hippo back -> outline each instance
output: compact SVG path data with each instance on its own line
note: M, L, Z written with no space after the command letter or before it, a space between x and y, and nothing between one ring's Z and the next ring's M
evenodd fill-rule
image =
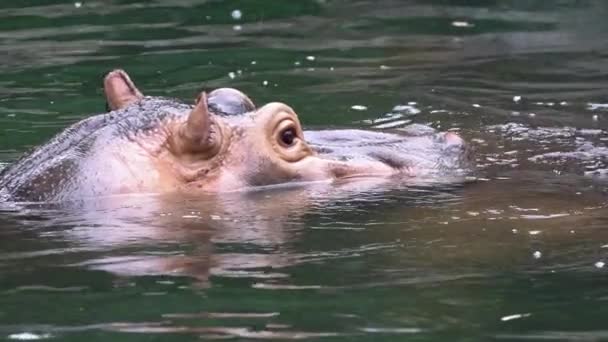
M104 114L96 115L81 121L69 127L57 135L45 144L38 147L1 171L0 176L0 201L37 201L60 200L64 199L75 190L76 185L80 180L82 167L103 143L99 145L100 139L119 139L139 131L156 128L160 122L168 116L183 112L187 113L190 106L168 99L152 97L147 97L138 103L119 110ZM167 110L167 108L182 109L187 110Z

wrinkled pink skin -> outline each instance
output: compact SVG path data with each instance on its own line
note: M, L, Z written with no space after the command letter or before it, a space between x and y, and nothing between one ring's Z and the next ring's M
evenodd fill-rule
M326 146L315 146L306 141L298 117L291 107L281 103L269 103L256 110L249 98L237 90L225 88L216 90L208 95L201 93L194 108L171 100L144 97L123 70L116 70L105 76L104 85L108 106L113 112L84 120L71 127L0 175L0 196L7 200L64 200L122 194L145 193L198 193L238 191L254 187L301 182L327 182L398 175L407 178L422 176L420 165L432 169L439 165L435 160L425 161L429 153L435 154L436 139L421 138L413 145L404 144L404 138L394 135L361 131L321 132L309 132L317 142L332 148L334 152L342 150L353 156L334 155L322 151ZM375 142L392 141L392 150L371 146L359 146L360 154L351 142L345 146L335 145L333 137L346 133L348 138L356 142L358 137L370 136ZM462 139L452 132L441 135L440 147L464 146ZM411 153L405 150L414 146L423 146L415 163L404 162ZM229 115L220 115L224 111Z

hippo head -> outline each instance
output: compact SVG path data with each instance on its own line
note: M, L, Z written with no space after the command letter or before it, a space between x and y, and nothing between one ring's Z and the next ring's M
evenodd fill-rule
M365 177L384 177L392 175L414 176L416 165L406 158L408 146L403 144L405 138L394 134L353 130L324 133L320 131L310 133L317 141L307 142L297 114L287 105L280 103L270 103L256 109L252 102L246 95L235 89L223 88L208 93L202 92L198 97L194 107L189 107L185 110L174 110L175 114L164 120L150 134L138 134L139 143L151 156L160 182L188 191L219 192L293 182L327 181ZM114 71L105 78L105 90L110 109L121 109L146 100L123 71ZM425 148L433 148L438 145L463 147L462 141L456 134L448 133L441 136L439 140L435 137L426 142ZM361 144L354 143L359 136L369 143ZM390 142L390 148L383 147L382 143ZM425 149L417 151L426 155ZM346 141L340 147L340 141ZM340 150L349 152L340 154Z

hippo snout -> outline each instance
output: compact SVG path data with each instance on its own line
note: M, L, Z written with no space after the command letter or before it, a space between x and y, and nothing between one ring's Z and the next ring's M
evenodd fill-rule
M393 173L408 176L435 175L448 174L470 168L468 148L464 140L459 134L452 132L440 132L433 131L420 134L399 134L353 130L327 130L323 131L307 132L307 136L314 148L321 157L334 159L360 166L366 164L372 169L386 170L390 169Z

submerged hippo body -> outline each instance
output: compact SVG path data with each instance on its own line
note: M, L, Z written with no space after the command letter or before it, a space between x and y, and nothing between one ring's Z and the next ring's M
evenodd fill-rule
M307 142L297 117L290 107L280 103L271 103L257 109L245 95L233 89L219 89L207 95L201 93L194 107L173 99L143 96L124 72L119 70L108 74L105 80L105 92L111 112L91 117L71 126L47 143L3 170L0 176L0 198L6 201L60 201L119 194L184 192L188 193L233 191L253 187L293 182L327 181L365 177L416 177L452 173L467 167L463 141L453 133L444 133L409 136L357 130L312 131L306 132Z

